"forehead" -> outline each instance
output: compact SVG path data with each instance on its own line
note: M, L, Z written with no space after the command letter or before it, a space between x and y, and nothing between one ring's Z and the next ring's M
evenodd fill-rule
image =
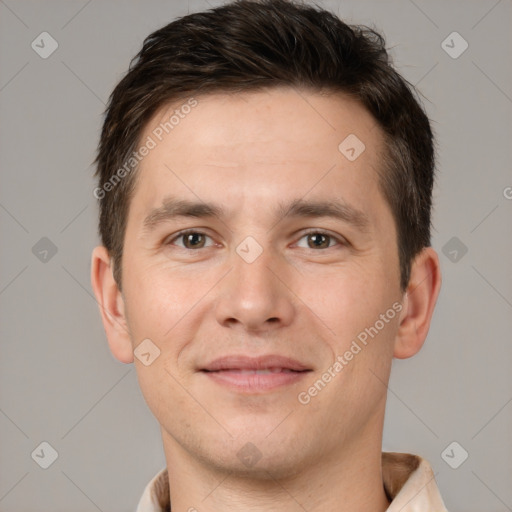
M259 161L258 152L262 149L260 143L266 143L267 156L278 145L280 154L287 149L284 144L295 154L299 145L303 148L301 153L305 154L319 146L328 147L337 155L339 144L346 135L359 133L366 140L375 127L379 131L376 122L369 112L357 101L342 93L328 93L312 92L286 87L278 87L254 92L209 94L202 96L186 98L160 109L153 117L143 131L143 135L152 135L159 143L163 137L169 145L182 143L188 137L193 136L188 142L205 149L222 151L228 149L239 157L255 158ZM367 143L372 144L378 141L380 133L375 133Z
M263 91L232 94L212 94L184 99L160 109L145 127L140 140L151 148L140 162L138 182L133 200L135 209L154 207L168 194L198 199L215 197L218 201L233 205L249 204L254 207L274 198L295 200L305 196L330 195L329 199L335 201L338 196L351 195L354 201L360 201L365 195L378 194L378 171L384 146L382 133L373 117L356 101L342 94L323 94L288 88L276 88Z

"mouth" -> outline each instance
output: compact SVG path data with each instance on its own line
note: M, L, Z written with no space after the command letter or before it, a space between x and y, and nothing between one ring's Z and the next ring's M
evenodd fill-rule
M231 356L218 359L208 364L205 368L199 370L216 383L237 392L252 393L261 393L297 383L313 370L297 360L274 355L259 357Z

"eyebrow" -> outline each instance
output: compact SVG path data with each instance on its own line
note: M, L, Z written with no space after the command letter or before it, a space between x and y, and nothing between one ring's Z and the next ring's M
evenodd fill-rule
M297 217L330 217L341 220L358 228L362 231L367 231L370 224L368 216L362 211L342 202L324 201L308 201L299 199L286 204L280 204L276 210L275 214L277 221L274 226L286 218ZM223 208L217 205L200 201L179 200L172 197L166 197L163 201L162 206L152 209L143 222L143 231L147 234L163 223L178 217L203 218L217 217L221 218L225 216L225 212Z
M281 205L278 209L280 219L292 217L331 217L345 222L354 226L362 231L368 231L370 225L370 221L367 215L362 211L341 201L336 202L332 201L308 201L300 199L293 201L287 205Z
M178 200L171 197L168 197L163 200L162 206L155 208L148 214L143 223L143 228L146 233L151 231L164 222L179 217L203 218L214 217L221 217L224 211L218 206L202 202L194 202L186 200Z

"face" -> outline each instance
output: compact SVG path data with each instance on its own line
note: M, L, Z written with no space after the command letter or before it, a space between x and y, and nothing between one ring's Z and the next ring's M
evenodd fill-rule
M250 473L271 471L273 475L290 475L308 465L338 457L371 438L379 441L390 367L402 300L395 224L377 181L384 147L381 130L366 109L344 96L327 96L284 88L242 95L216 94L196 98L197 104L165 135L159 128L180 105L160 111L147 126L141 140L151 137L156 144L142 160L128 216L123 259L122 303L133 350L147 339L161 354L147 366L135 358L140 385L148 404L161 425L166 450L183 453L213 467ZM254 466L247 460L262 455Z

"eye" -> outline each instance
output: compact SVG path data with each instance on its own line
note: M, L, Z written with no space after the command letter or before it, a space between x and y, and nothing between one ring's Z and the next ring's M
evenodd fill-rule
M315 231L307 234L300 238L299 242L296 243L298 247L314 249L326 249L336 245L344 245L341 241L335 237L327 233L319 231Z
M185 231L187 232L182 232L167 242L169 244L175 245L182 248L189 249L199 249L207 247L214 245L213 241L210 237L203 233L195 231Z

